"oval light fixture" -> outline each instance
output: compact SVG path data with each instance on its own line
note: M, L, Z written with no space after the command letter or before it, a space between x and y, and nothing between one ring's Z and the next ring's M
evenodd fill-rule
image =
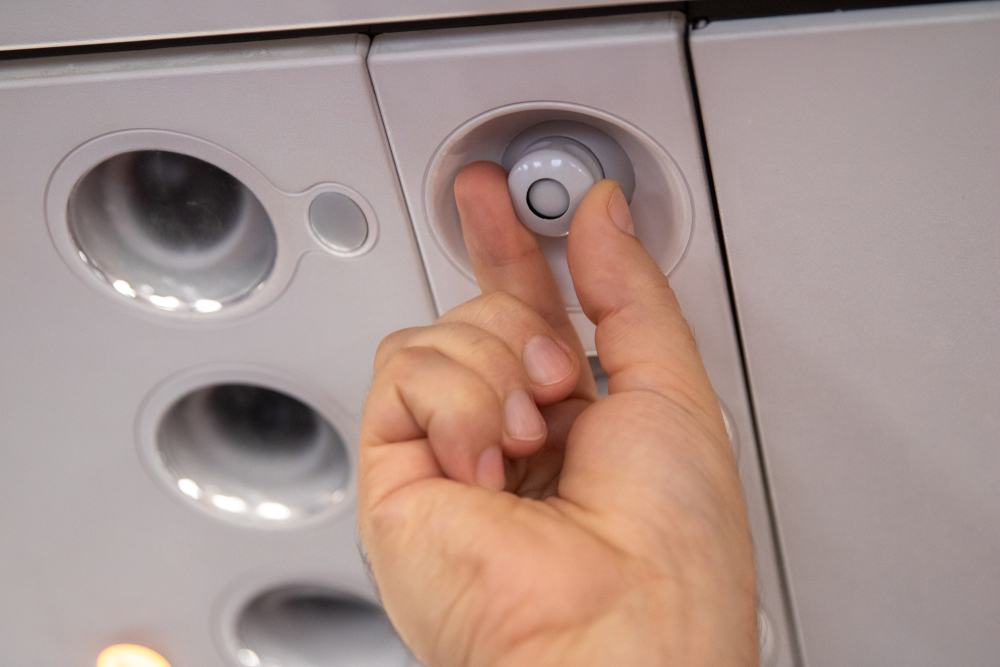
M104 649L97 658L96 667L171 667L166 659L156 652L146 647L130 644L117 644Z

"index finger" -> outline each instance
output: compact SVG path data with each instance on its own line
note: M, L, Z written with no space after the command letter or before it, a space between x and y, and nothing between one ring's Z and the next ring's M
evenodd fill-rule
M567 314L565 304L549 265L532 232L522 225L513 209L507 185L507 172L500 166L491 162L476 162L464 167L455 180L455 193L465 241L477 281L484 294L501 291L516 297L542 316L576 353L581 362L582 374L573 395L593 400L596 396L596 388L582 344Z

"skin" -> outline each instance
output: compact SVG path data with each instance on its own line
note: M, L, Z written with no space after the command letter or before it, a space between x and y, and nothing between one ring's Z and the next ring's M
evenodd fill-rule
M483 295L446 313L432 326L399 331L383 340L375 359L373 382L363 416L359 465L359 529L389 617L417 658L430 667L758 665L755 565L745 503L721 412L692 336L668 281L634 236L627 205L615 181L601 181L590 190L575 215L568 240L568 264L585 314L597 324L596 347L609 378L609 397L598 400L593 376L543 254L513 212L502 167L484 162L468 165L456 179L455 193L472 264Z

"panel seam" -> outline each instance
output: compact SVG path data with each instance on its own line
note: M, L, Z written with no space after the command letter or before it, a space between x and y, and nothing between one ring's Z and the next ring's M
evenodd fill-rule
M694 110L694 115L697 125L709 198L711 204L719 250L728 293L730 310L733 320L738 352L749 409L749 414L759 461L761 478L767 513L777 565L782 601L785 607L790 634L790 645L794 664L805 667L802 639L793 601L791 597L785 558L775 514L771 486L750 378L746 352L736 301L735 294L712 169L690 43L691 33L696 26L689 22L683 39L684 49ZM690 19L690 2L685 12Z

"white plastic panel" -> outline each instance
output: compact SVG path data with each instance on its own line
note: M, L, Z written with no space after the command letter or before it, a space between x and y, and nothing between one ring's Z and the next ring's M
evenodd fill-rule
M83 3L66 0L0 0L0 50L183 37L353 25L372 23L539 11L636 3L632 0L423 0L297 0L293 2L244 2L240 0L177 0L173 2L136 4L127 0L91 0Z
M855 665L997 665L1000 661L1000 219L1000 3L982 2L711 24L692 35L692 53L765 458L807 663L812 667Z
M771 619L774 664L791 665L790 638L725 279L707 188L684 51L684 18L676 13L545 23L526 25L377 36L367 61L438 308L443 311L479 293L461 256L451 184L456 171L464 164L485 157L498 162L512 139L537 123L564 120L591 123L622 144L635 164L636 193L633 202L637 230L646 230L652 239L666 239L658 257L667 264L672 284L695 333L716 391L730 411L736 436L742 443L740 465L756 542L761 600ZM570 311L587 347L593 347L593 328L578 309ZM669 254L678 240L684 257Z
M371 361L380 338L398 328L430 323L433 309L365 66L367 37L342 37L9 63L0 68L0 314L0 662L6 667L93 664L101 648L124 641L153 647L178 667L236 666L236 622L248 601L274 587L319 587L350 598L375 599L356 548L353 493L360 412L371 377ZM143 148L170 149L205 159L235 176L256 195L273 225L278 250L273 271L260 289L228 311L173 313L165 295L152 307L125 294L141 286L108 285L71 252L72 240L63 224L75 176L110 153ZM294 404L267 403L303 436L297 441L282 440L283 451L261 453L274 433L264 423L251 447L237 452L206 450L200 459L180 445L173 447L181 474L219 476L232 461L248 487L276 468L260 457L281 459L287 476L270 484L281 492L266 502L219 493L206 512L195 501L209 482L171 478L156 454L159 417L184 396L200 397L168 425L176 443L205 424L199 409L223 401L222 416L246 413L246 393L206 396L198 389L230 382L282 391L311 408L333 427L346 445L347 469L337 439ZM327 191L346 195L361 209L370 230L359 248L339 251L312 234L308 212L313 195ZM296 502L307 506L311 487L329 493L314 514L295 521ZM233 442L259 413L251 409L250 421L230 423ZM226 520L222 515L252 512L246 521ZM328 464L310 464L310 451Z

